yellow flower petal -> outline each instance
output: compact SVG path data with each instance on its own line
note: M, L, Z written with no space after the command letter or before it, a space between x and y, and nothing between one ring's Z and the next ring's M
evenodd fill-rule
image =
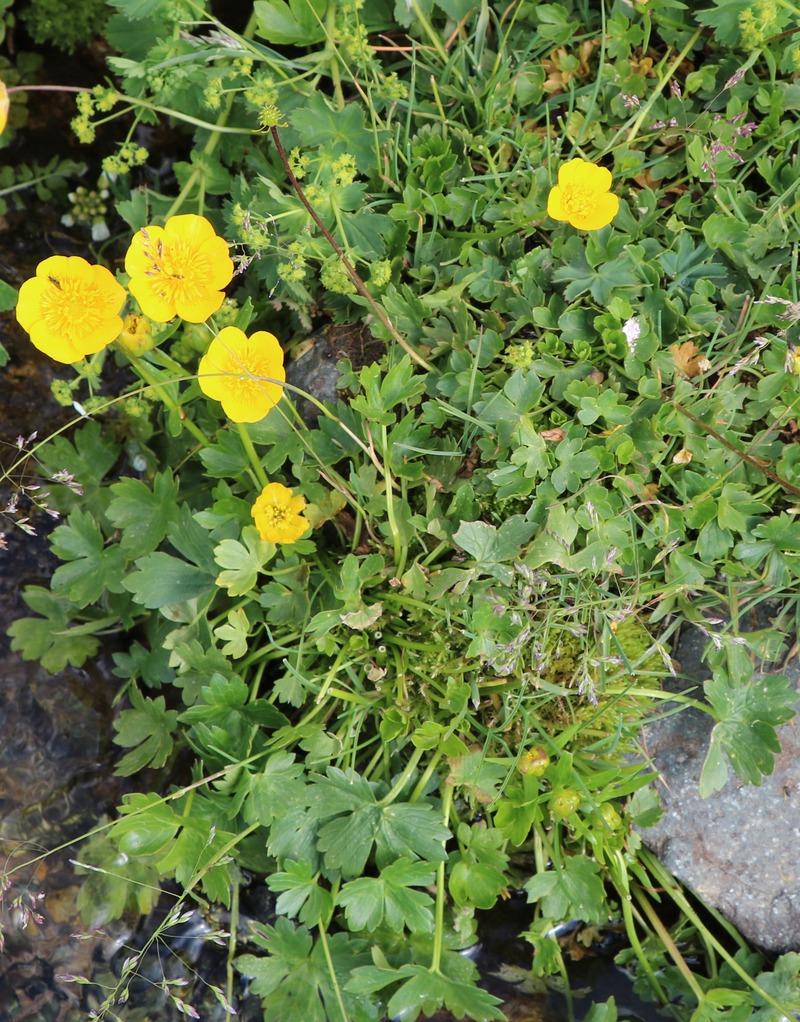
M575 158L560 166L558 174L558 183L562 188L568 185L576 185L600 192L604 192L610 189L612 181L611 172L607 169L579 158Z
M282 348L274 335L264 331L256 332L248 338L243 331L235 327L225 327L213 341L198 367L198 381L202 391L209 397L221 402L226 416L235 422L259 422L280 399L283 391L282 383L285 379Z
M586 230L596 230L606 226L610 223L619 211L619 198L614 194L608 192L597 197L597 204L593 212L584 218L576 218L572 220L573 226Z
M124 290L106 267L90 264L80 257L52 256L38 265L35 277L24 282L20 289L16 312L19 323L30 335L32 344L57 361L71 363L103 349L117 337L122 327L122 320L119 314L126 297Z
M6 85L0 79L0 134L2 134L7 125L10 106L10 99Z
M164 227L145 227L135 235L126 255L125 267L131 279L129 287L146 316L156 322L165 322L176 315L188 322L201 323L219 309L226 296L222 290L233 277L233 265L226 241L215 234L213 227L206 218L192 214L170 217Z
M290 489L278 483L270 483L265 486L251 509L251 514L261 537L266 541L274 543L292 543L297 541L309 527L308 521L300 514L307 504L302 496L294 496Z
M554 219L562 221L568 220L568 215L564 207L561 187L557 185L550 190L547 205L547 214Z

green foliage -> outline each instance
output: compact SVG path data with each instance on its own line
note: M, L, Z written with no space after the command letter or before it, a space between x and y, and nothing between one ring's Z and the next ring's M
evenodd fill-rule
M167 324L152 349L129 367L121 354L108 414L34 448L61 520L51 540L60 561L49 586L25 590L32 614L11 626L12 647L54 671L86 661L112 632L122 645L114 660L127 697L115 721L120 775L161 770L162 786L127 796L104 844L90 845L112 912L148 903L163 877L227 904L241 868L260 874L277 897L275 925L254 928L255 952L236 957L270 1020L413 1019L445 1009L477 1020L503 1017L461 950L475 940L478 913L523 888L532 906L533 969L542 976L565 968L552 925L575 917L598 927L623 914L641 982L702 1020L794 1008L798 983L792 961L760 977L761 995L721 972L706 943L680 933L691 911L669 887L682 917L668 946L641 896L656 888L639 835L660 813L648 770L637 757L641 724L658 711L677 621L695 622L708 634L711 677L697 697L716 722L700 787L709 794L733 772L750 784L770 773L796 694L778 669L797 613L800 371L796 268L798 87L786 5L723 0L693 15L676 0L629 5L416 3L256 0L246 38L184 1L118 0L108 32L119 89L86 95L75 128L84 135L124 111L126 139L168 111L189 152L174 165L179 187L130 188L125 175L143 156L126 142L114 157L120 211L135 230L175 212L202 211L225 237L242 270L212 324ZM231 324L272 331L295 356L285 397L262 421L233 429L192 379L210 332ZM564 161L579 156L608 167L621 208L609 225L587 232L547 216L548 196ZM267 480L304 497L310 536L287 546L261 537L250 511ZM338 392L304 424L291 405L313 386L303 362L324 347L339 367ZM743 629L771 597L770 623L752 633ZM94 401L102 355L81 371ZM400 24L413 45L377 48ZM691 948L691 966L666 962L667 949ZM612 1000L593 1015L614 1022Z
M121 711L115 722L117 733L114 740L120 746L134 749L122 758L117 765L116 772L124 776L134 774L147 766L162 767L169 757L173 747L173 733L178 715L176 710L166 711L164 696L153 699L141 695L134 685L128 691L132 708Z

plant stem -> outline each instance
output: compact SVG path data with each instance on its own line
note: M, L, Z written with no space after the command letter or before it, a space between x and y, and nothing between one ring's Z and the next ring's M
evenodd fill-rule
M398 778L391 790L379 803L383 806L388 806L397 799L418 765L425 751L423 748L415 748L414 752L411 756L408 763Z
M247 454L252 468L259 485L263 488L268 485L268 480L264 469L258 456L251 438L245 423L240 422L236 424L240 438Z
M152 373L144 360L130 353L126 352L136 371L149 387L155 391L169 410L178 412L182 424L187 430L204 448L208 444L208 438L192 420L182 412L181 408L166 388L175 381L159 381Z
M345 1007L341 990L336 974L327 938L326 930L323 922L321 919L319 923L319 934L325 957L332 985L335 991L338 1006L341 1013L342 1022L349 1022L347 1012Z
M368 290L360 276L352 265L341 247L324 224L310 203L292 170L279 136L277 128L273 126L270 130L279 157L290 182L298 197L329 244L336 253L359 294L367 301L375 314L396 342L416 363L429 371L433 371L433 367L409 345L389 319L387 314Z
M434 941L430 971L439 973L444 940L445 873L446 859L437 866L437 884L435 914L435 928ZM454 789L452 785L445 785L443 798L442 809L444 822L447 827L453 799Z

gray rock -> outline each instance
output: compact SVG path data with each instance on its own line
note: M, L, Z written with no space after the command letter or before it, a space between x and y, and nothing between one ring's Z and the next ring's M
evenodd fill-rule
M800 951L800 737L792 720L778 730L782 751L776 759L775 770L759 787L743 784L731 770L725 788L703 800L697 790L713 724L712 717L692 707L647 726L643 744L660 774L656 784L665 812L658 825L641 831L642 838L667 868L706 903L715 907L754 944L771 952ZM686 629L676 652L684 675L700 682L710 675L701 658L706 639L696 628Z

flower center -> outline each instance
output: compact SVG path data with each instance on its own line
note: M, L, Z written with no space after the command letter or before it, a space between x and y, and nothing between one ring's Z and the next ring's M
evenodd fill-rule
M95 330L104 312L103 301L96 287L84 278L49 276L49 286L45 291L41 305L42 316L51 332L59 333L73 341Z
M174 239L166 249L160 241L155 252L151 247L145 249L147 255L153 259L151 268L147 272L152 289L158 296L173 302L190 302L205 294L209 289L207 283L213 269L207 256L196 248L180 239Z
M586 217L596 210L597 203L597 191L580 184L568 184L562 190L562 202L565 209L570 216Z
M266 509L264 513L270 525L274 527L279 527L285 523L289 517L289 512L286 506L271 504Z

